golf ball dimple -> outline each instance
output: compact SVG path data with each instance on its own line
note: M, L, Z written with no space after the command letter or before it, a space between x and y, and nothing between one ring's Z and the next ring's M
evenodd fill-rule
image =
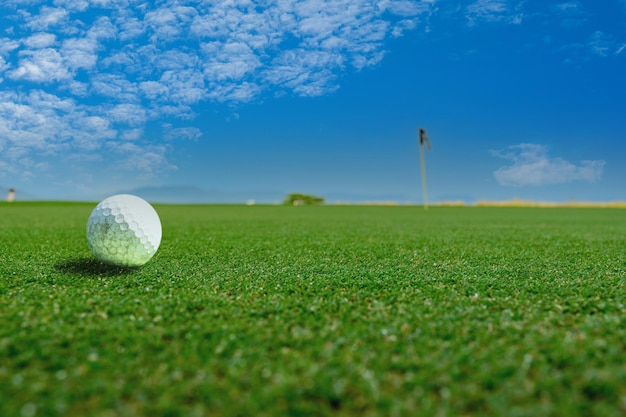
M157 213L149 203L139 197L127 194L120 194L108 198L99 203L92 212L87 223L86 233L89 246L96 258L105 263L118 266L136 267L145 264L155 253L159 247L162 235L161 223Z

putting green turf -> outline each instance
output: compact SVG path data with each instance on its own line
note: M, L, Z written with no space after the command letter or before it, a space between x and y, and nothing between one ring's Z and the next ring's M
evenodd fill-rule
M463 208L373 207L191 206L155 205L163 223L163 240L157 255L141 269L126 270L103 266L92 258L85 239L85 223L95 203L0 203L0 416L304 416L333 415L356 416L394 415L621 416L626 415L626 209Z

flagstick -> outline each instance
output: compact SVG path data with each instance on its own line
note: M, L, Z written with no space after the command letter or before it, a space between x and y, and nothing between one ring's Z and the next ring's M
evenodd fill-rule
M421 171L422 183L423 195L423 199L424 209L428 211L427 194L426 176L425 157L424 152L423 145L424 144L420 143L420 151Z

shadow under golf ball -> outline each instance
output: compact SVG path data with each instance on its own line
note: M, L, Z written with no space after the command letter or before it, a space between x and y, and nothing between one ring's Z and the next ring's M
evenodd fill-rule
M98 276L121 276L133 274L139 270L139 267L126 267L109 265L92 258L79 258L77 259L71 259L60 263L56 265L56 269L62 272L74 275L89 276L97 277Z

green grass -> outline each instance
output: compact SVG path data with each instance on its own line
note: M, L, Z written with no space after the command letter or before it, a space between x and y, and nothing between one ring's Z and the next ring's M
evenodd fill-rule
M157 205L164 229L161 249L144 268L129 270L107 267L94 261L85 240L85 224L94 204L0 203L0 416L337 416L478 415L535 416L622 416L626 414L626 209L461 208L374 207L190 206Z

